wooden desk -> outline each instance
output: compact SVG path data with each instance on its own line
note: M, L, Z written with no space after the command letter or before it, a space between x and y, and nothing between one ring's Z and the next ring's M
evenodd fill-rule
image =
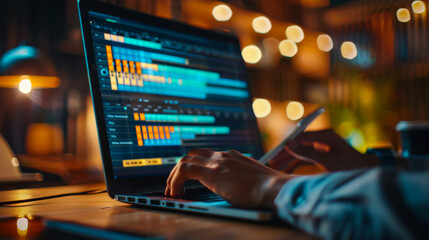
M110 199L106 193L101 194L72 196L6 206L0 206L0 218L24 216L39 216L44 218L76 223L88 226L141 236L164 237L170 239L293 239L315 239L302 232L282 224L262 224L239 221L230 219L218 218L145 208L133 207L128 204L121 203ZM14 190L0 192L0 201L6 201L38 197L57 194L104 188L104 184L89 184L72 186Z

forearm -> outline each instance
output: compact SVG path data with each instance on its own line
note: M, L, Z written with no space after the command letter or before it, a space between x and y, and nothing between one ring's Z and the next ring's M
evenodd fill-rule
M401 193L403 189L408 189L410 185L427 184L429 178L425 176L414 184L407 182L410 178L406 173L396 176L397 172L390 170L374 169L370 170L363 170L333 173L316 176L297 177L285 183L274 201L280 218L308 232L326 239L352 239L409 238L415 237L415 231L409 229L408 223L399 217L404 214L408 216L416 215L419 210L404 196L402 207L398 208L398 196L392 191L387 190L387 185L391 189L396 189ZM428 193L418 193L420 198L429 199ZM419 222L418 217L411 221Z

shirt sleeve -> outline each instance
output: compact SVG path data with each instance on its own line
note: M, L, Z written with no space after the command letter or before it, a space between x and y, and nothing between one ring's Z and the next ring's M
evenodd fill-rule
M390 169L375 168L371 169L331 173L314 176L304 176L293 178L284 185L275 200L279 217L293 225L317 236L327 239L420 239L428 237L427 230L429 226L429 172L407 172Z

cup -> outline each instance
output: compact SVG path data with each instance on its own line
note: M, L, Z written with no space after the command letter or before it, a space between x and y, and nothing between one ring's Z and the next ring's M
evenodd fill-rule
M399 133L401 142L402 156L409 162L410 168L414 170L418 170L429 169L429 121L401 121L396 125L396 129Z
M402 155L403 157L420 156L424 156L429 157L429 122L425 121L400 121L396 126L396 130L399 132L401 141Z

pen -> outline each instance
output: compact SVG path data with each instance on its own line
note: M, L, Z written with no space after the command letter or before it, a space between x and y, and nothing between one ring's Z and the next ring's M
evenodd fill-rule
M263 164L267 164L269 160L276 156L284 147L287 143L288 142L294 139L302 133L310 124L315 119L326 110L322 107L319 107L314 111L297 123L297 125L290 131L291 133L279 144L276 147L269 151L263 156L258 160Z

